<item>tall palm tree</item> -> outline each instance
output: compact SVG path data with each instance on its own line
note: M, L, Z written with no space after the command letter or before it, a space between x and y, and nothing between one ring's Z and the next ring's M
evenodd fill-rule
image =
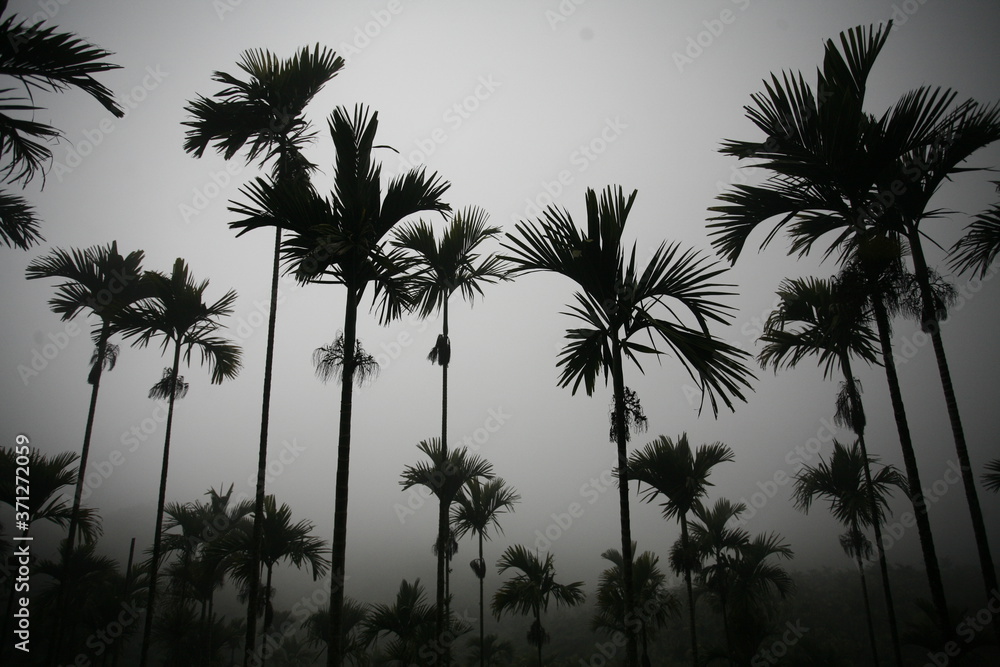
M647 484L644 500L649 503L661 495L666 499L661 504L663 517L667 519L677 518L681 526L681 547L684 554L690 553L688 522L687 517L712 484L708 479L712 469L718 464L735 460L734 453L728 446L720 442L700 445L692 452L686 433L673 440L666 436L661 436L641 450L633 453L627 463L629 477L636 480L640 485ZM694 598L690 565L685 562L684 572L688 598L692 659L694 665L699 665L695 617Z
M641 661L644 666L649 666L648 641L655 636L656 631L665 627L669 617L680 611L677 600L666 588L666 576L659 568L659 559L652 551L644 551L635 558L633 565L635 604L641 610L637 617L639 628L638 632L641 645ZM618 549L609 549L600 555L612 564L602 572L597 589L596 611L591 624L593 630L624 636L625 630L624 621L626 617L624 603L623 557ZM633 554L637 550L633 544Z
M75 542L77 523L75 516L79 512L95 417L99 389L103 371L113 367L117 358L117 348L109 344L112 324L121 310L147 294L141 279L144 254L140 249L122 257L115 241L108 246L95 246L82 250L55 249L29 263L26 272L27 279L59 278L64 281L57 286L56 295L49 301L50 309L66 321L82 313L93 314L99 319L93 333L96 346L88 381L92 388L80 459L80 463L69 526L68 540L71 549Z
M731 654L732 642L729 621L728 604L732 585L729 566L739 549L749 541L749 534L741 528L732 525L746 509L746 505L721 498L710 508L700 502L694 505L693 512L695 519L689 526L689 536L692 552L697 554L699 573L705 589L717 599L721 612L727 654Z
M313 135L304 114L306 106L343 67L344 61L333 52L316 45L314 49L303 48L290 58L281 60L265 49L245 51L237 67L248 77L244 80L223 72L214 72L212 79L226 87L211 98L200 96L185 109L192 119L184 123L187 127L184 150L200 158L212 143L227 161L248 146L246 161L260 160L262 164L273 160L271 177L276 180L302 178L315 168L301 152ZM265 489L271 389L278 294L279 265L282 228L276 225L271 275L271 286L262 398L261 420L254 511L255 523L254 545L260 544ZM260 580L251 575L247 599L247 633L244 660L245 667L253 654L256 638L255 611ZM260 561L255 545L252 560Z
M859 443L846 447L834 439L834 449L828 463L821 458L816 466L806 465L796 476L793 498L797 508L807 513L815 498L824 498L829 502L832 515L848 529L841 543L847 553L856 559L860 574L870 642L874 663L878 664L877 644L865 577L863 556L872 549L862 529L883 523L888 507L888 497L893 486L906 490L906 479L891 465L882 466L875 474L871 474L871 468L876 459L863 453ZM872 498L875 504L874 513L872 509Z
M155 609L157 578L160 557L169 456L175 401L188 388L178 373L182 359L190 365L193 349L199 349L202 363L208 365L212 384L218 384L237 375L241 367L241 348L215 334L223 325L218 321L230 314L237 295L232 289L211 305L204 301L209 281L195 282L185 261L178 257L169 276L158 272L146 272L144 279L148 284L151 297L133 304L122 311L112 329L132 341L132 346L145 347L158 338L162 352L172 352L172 365L165 370L164 377L150 392L150 397L168 401L168 406L149 579L149 593L140 660L141 667L146 666Z
M871 330L871 314L866 305L867 300L854 289L848 274L838 279L826 280L811 278L784 281L778 291L779 304L766 321L761 341L764 345L758 357L762 367L791 368L808 356L816 356L824 371L824 379L831 377L835 366L839 366L844 378L838 413L857 436L857 444L860 449L866 488L872 493L868 503L871 516L878 514L878 500L874 493L865 436L866 422L859 384L853 374L852 356L868 364L878 364L877 337ZM902 666L901 647L880 521L873 524L895 662Z
M567 344L560 354L560 386L571 386L575 394L582 382L589 396L594 392L599 375L612 376L616 443L618 457L621 534L625 581L632 582L632 564L627 465L626 391L623 368L626 357L641 368L639 354L662 354L659 343L674 353L710 402L713 413L717 413L719 400L732 410L732 398L744 400L743 391L752 375L742 362L745 353L709 333L709 322L727 324L729 308L713 298L729 293L715 280L725 271L695 251L683 251L678 244L660 244L650 256L645 268L637 267L635 243L629 253L622 237L637 191L626 198L621 188L608 186L599 198L593 189L586 190L587 228L579 230L568 211L549 206L536 224L520 223L516 226L517 235L508 235L505 247L510 250L515 273L549 271L569 277L579 289L568 314L582 321L584 327L567 330ZM636 637L627 623L627 664L637 665ZM632 591L626 586L626 608L633 609ZM648 343L633 339L648 336Z
M484 586L486 567L483 550L484 539L491 539L491 528L495 528L498 532L503 533L499 520L501 514L512 512L516 503L520 502L520 495L501 478L495 477L482 483L479 478L471 478L455 497L450 522L458 539L470 533L478 537L478 558L473 560L470 564L479 581L479 613L480 667L485 667L486 663L485 637Z
M383 193L380 165L371 161L378 124L377 114L360 105L352 112L340 106L331 114L329 126L336 153L336 171L331 199L320 196L309 184L301 181L270 183L261 178L242 190L251 203L232 208L244 218L231 226L249 229L274 225L291 233L282 243L283 254L299 281L343 285L346 289L343 350L354 350L357 338L357 310L367 289L371 288L383 323L400 316L411 303L408 285L397 262L399 257L384 247L387 234L406 217L423 212L447 212L451 208L441 199L450 184L433 174L429 175L422 169L412 169L390 180ZM331 590L331 647L327 664L332 667L340 663L340 625L345 567L354 363L346 363L343 370L336 478Z
M412 584L405 580L402 581L393 604L373 604L364 624L363 636L369 645L381 637L393 637L386 651L404 665L416 664L418 650L425 640L429 640L436 635L436 610L428 603L423 589L418 578Z
M799 75L772 76L765 92L752 96L754 106L747 108L747 116L767 137L767 141L725 141L720 152L743 159L755 159L772 174L761 184L738 185L718 197L724 204L710 208L718 214L709 225L715 249L729 261L736 262L751 234L769 220L779 220L760 245L762 249L784 228L791 238L790 253L807 254L822 238L831 241L825 256L838 252L842 262L855 264L860 270L860 284L874 315L894 413L932 598L939 614L943 633L950 632L949 614L929 520L891 348L886 267L900 264L904 244L899 242L900 226L881 201L887 197L882 179L887 171L898 173L898 163L905 155L939 144L941 138L931 131L942 112L942 95L923 88L907 96L878 120L863 109L869 74L891 31L891 23L876 29L855 28L840 34L840 50L833 40L827 41L816 92Z
M0 171L0 178L5 183L24 186L39 174L43 178L52 159L51 144L63 136L60 130L36 119L44 108L37 105L34 91L63 92L75 88L87 93L117 118L123 117L124 112L108 88L95 79L94 75L121 67L106 61L111 53L81 39L73 33L58 32L55 26L21 20L9 14L0 24L0 76L9 77L0 93L0 153L11 162ZM25 199L0 190L0 241L9 247L27 249L42 240L35 211ZM8 0L1 0L0 17L7 12Z
M448 540L452 503L470 480L489 479L493 478L492 465L484 459L471 453L464 447L447 451L439 438L433 438L419 443L418 448L429 460L406 466L402 473L400 483L405 490L418 485L425 486L439 501L437 544L438 579L437 584L436 619L439 651L444 652L450 643L445 636L445 623L447 612L447 605L444 588L444 574L441 567L448 544L440 542L442 534Z
M270 494L265 498L262 539L259 545L259 566L252 561L254 519L244 518L229 531L213 542L208 549L220 562L222 568L230 573L244 596L248 593L250 584L258 567L264 569L265 577L262 598L264 613L262 636L266 636L271 627L275 612L273 605L273 569L279 562L286 561L300 569L304 567L310 569L314 581L327 574L330 562L326 556L330 550L323 539L310 535L314 529L313 523L305 519L293 524L291 507L284 503L278 505L274 496ZM264 661L267 641L262 641L258 659Z
M433 227L423 220L408 223L396 228L392 245L405 253L403 261L411 274L416 313L424 319L440 311L442 319L442 330L428 356L430 361L441 366L442 375L441 424L441 441L444 452L448 451L447 409L448 401L448 372L451 356L449 321L449 298L457 291L471 303L477 294L483 296L482 286L506 278L507 269L505 263L494 255L481 256L478 251L481 245L501 234L501 228L487 226L488 214L478 207L467 207L454 213L440 240L436 238ZM439 584L445 568L444 555L439 549L437 569ZM439 533L437 543L444 543L445 535Z
M519 572L501 585L494 595L491 607L498 620L504 612L522 615L532 614L534 620L528 633L529 644L537 647L538 665L542 666L542 646L550 639L541 622L541 614L547 610L550 601L554 601L556 605L575 606L584 602L583 582L560 584L555 581L554 556L547 552L543 560L522 545L514 545L508 547L497 562L499 575L511 569Z

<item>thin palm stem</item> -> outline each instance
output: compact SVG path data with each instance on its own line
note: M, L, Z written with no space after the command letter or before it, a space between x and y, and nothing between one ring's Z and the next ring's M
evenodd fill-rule
M699 663L696 628L695 605L695 597L694 599L690 562L688 561L689 547L689 539L687 518L686 513L680 513L680 519L682 534L682 550L685 556L684 569L686 589L687 589L689 613L690 633L692 652L692 664L696 667L698 667Z
M627 661L630 666L638 665L637 646L633 624L628 622L635 613L634 594L632 541L629 502L627 435L626 419L625 390L623 374L623 355L620 341L613 339L612 343L613 365L613 383L615 406L615 428L618 463L620 512L622 551L623 596L626 636Z
M146 611L140 659L140 667L146 667L152 634L153 621L156 609L156 602L158 567L161 547L161 541L169 458L169 452L177 384L181 351L181 339L175 342L174 356L170 380L170 387L164 443L152 554L151 558Z
M256 613L259 588L259 575L257 565L260 560L260 547L263 536L263 517L264 509L270 403L274 350L281 239L281 228L276 226L275 243L272 268L271 297L269 308L268 333L263 385L263 394L253 527L250 549L251 566L247 594L247 626L245 646L244 667L250 667L253 650L256 640Z

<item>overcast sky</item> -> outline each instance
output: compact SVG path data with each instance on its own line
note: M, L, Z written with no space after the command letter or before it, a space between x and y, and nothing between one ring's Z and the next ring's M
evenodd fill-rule
M27 262L54 247L81 248L117 240L121 251L146 250L145 268L167 271L176 257L184 257L213 300L232 287L240 293L228 332L244 346L245 366L238 379L213 387L204 367L183 370L191 391L176 407L167 501L196 501L211 486L235 483L235 493L252 495L257 450L272 236L261 232L234 238L227 203L258 170L213 156L196 160L182 151L186 102L218 91L211 72L232 71L243 50L264 47L285 58L302 46L320 43L345 56L348 64L308 109L319 136L308 156L320 166L317 187L328 191L334 158L325 120L336 105L366 104L379 113L379 141L400 151L380 153L388 173L419 162L453 183L446 196L453 206L480 205L506 230L552 200L584 223L583 191L612 184L639 190L627 232L641 256L665 239L711 253L705 223L718 192L750 175L716 152L722 139L760 139L742 110L770 72L799 69L813 82L825 40L852 26L898 20L871 78L868 110L878 113L919 84L951 86L964 98L1000 100L1000 4L970 0L842 1L528 2L336 2L52 0L10 3L20 16L38 15L113 52L120 69L101 77L130 111L119 121L81 92L40 96L41 117L65 131L43 191L33 182L26 191L42 218L46 243L27 252L0 248L5 315L0 322L3 443L24 432L45 453L80 450L88 403L89 320L69 329L47 307L54 283L23 280ZM588 398L557 387L556 355L570 319L561 314L574 286L558 276L534 275L491 288L472 308L456 301L451 308L450 441L468 438L524 498L486 558L492 562L507 543L551 547L562 577L596 584L605 548L620 547L617 494L606 487L615 452L608 440L608 387ZM384 600L404 577L433 581L434 501L419 502L399 490L400 471L419 460L418 441L439 435L440 369L425 361L440 323L409 319L380 328L364 306L358 330L364 345L384 363L379 380L355 393L348 560L348 595ZM769 483L796 470L794 452L816 437L828 455L836 386L808 363L788 373L759 372L754 391L733 413L699 414L682 366L669 358L626 370L626 384L639 391L650 427L631 444L687 431L693 443L723 441L734 449L737 461L717 468L710 498L769 499L748 522L750 532L780 530L797 553L795 567L848 566L837 542L838 528L820 502L807 517L790 505L791 484ZM310 354L342 328L343 289L282 282L271 421L269 490L331 537L339 390L314 378ZM100 508L108 535L102 549L124 561L131 536L143 547L151 544L165 412L145 395L169 362L154 349L123 348L118 367L103 379L90 461L92 483L86 503ZM954 452L931 347L910 322L898 321L894 332L903 389L923 481L945 493L929 509L941 559L973 564L973 536L961 487L944 482ZM943 329L974 465L997 455L996 337L1000 282L958 279L967 296ZM781 278L835 273L834 264L789 259L780 240L759 256L749 251L724 279L734 285L734 324L715 333L752 352ZM925 228L946 249L972 215L995 201L988 174L973 173L945 186L934 204L957 211ZM903 467L882 370L861 368L872 453ZM680 532L633 493L633 537L663 556ZM920 564L916 530L907 529L889 555L893 562ZM1000 498L982 494L986 522L996 536ZM1000 166L1000 150L994 147L976 156L975 166ZM947 274L942 251L927 243L929 262ZM460 577L475 548L465 541L458 556ZM576 502L578 515L563 529L555 520ZM36 375L23 372L47 349L50 357ZM909 506L897 497L897 516Z

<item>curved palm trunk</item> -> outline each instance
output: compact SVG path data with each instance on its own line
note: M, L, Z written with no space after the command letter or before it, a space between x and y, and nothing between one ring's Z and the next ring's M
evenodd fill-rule
M269 415L274 349L281 235L281 229L277 227L276 231L271 286L271 297L269 309L268 334L264 373L262 407L254 515L250 553L251 564L247 595L247 626L245 642L244 667L250 667L256 640L256 613L259 584L260 546L263 536L263 520L269 422Z
M916 229L912 229L909 240L923 308L922 329L930 334L946 404L974 533L987 599L993 597L999 585L989 543L960 415L934 304L929 278L929 272ZM1000 638L1000 615L994 614L993 623L994 633Z
M688 527L686 515L682 513L680 518L682 534L682 548L685 555L685 581L689 603L689 612L690 632L692 652L692 664L696 667L698 667L699 663L695 619L695 604L690 566L686 561L688 552Z
M485 564L483 550L483 533L479 530L479 560L483 567L483 575L479 577L479 633L480 655L480 667L485 667L485 660L484 649L485 643L484 636L484 623L485 619L484 614L484 592Z
M357 314L358 296L356 287L349 284L347 290L344 335L343 375L339 429L338 458L335 487L334 527L331 560L330 640L327 663L329 667L338 667L342 661L342 644L341 625L344 595L346 548L347 516L349 493L349 474L354 367L355 363L354 353L357 337Z
M625 613L624 623L626 639L627 663L629 667L636 667L638 663L636 636L630 618L634 614L633 563L629 502L629 493L627 467L626 423L625 418L625 389L623 376L621 343L616 338L612 342L613 366L613 386L615 406L615 427L618 464L620 511L624 594L623 598Z
M901 445L907 476L909 497L913 505L924 562L927 573L932 600L939 617L938 621L944 637L951 636L952 631L940 569L935 550L926 504L920 480L919 473L900 390L889 334L890 330L888 316L880 294L873 294L872 301L893 410Z
M851 410L862 417L862 421L855 425L859 446L863 457L864 465L865 482L869 491L868 498L872 518L884 595L887 611L895 663L899 667L903 666L899 634L881 528L881 523L878 519L879 513L875 493L872 482L868 452L865 439L865 425L863 419L863 407L850 362L849 355L841 355L841 363L852 404Z
M140 658L140 667L146 667L151 638L157 591L158 561L160 556L162 527L169 459L169 451L181 349L181 342L179 339L175 345L165 435L158 499L152 555L151 559L146 612Z
M873 666L877 667L879 663L876 638L868 590L863 561L861 554L861 548L856 548L854 553L859 573L866 615L867 626L873 661ZM856 534L860 533L860 527L855 523L852 527L852 532Z

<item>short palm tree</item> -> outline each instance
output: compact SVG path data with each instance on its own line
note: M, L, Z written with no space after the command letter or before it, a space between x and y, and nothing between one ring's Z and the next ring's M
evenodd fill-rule
M470 667L477 665L488 667L499 667L512 663L514 655L512 646L509 641L500 639L497 634L487 634L484 639L473 638L469 643L469 654L467 664Z
M749 664L764 638L770 633L775 614L775 596L781 599L788 597L794 590L794 584L788 572L777 563L774 559L791 559L794 553L779 534L773 533L758 535L741 543L734 556L726 563L730 580L730 608L732 612L732 652L738 664Z
M874 664L878 664L876 638L864 570L863 556L872 549L863 531L867 527L882 523L888 510L888 499L893 486L905 491L906 479L891 465L882 466L874 475L870 471L877 459L864 455L858 442L848 447L834 439L834 448L828 463L821 458L816 466L806 465L796 476L793 499L797 508L807 513L815 498L826 498L835 518L847 528L846 539L841 541L845 551L856 559L861 579L870 642ZM872 507L873 498L876 506L873 514Z
M734 454L728 446L720 442L699 446L693 452L685 433L674 440L666 436L661 436L641 450L634 452L628 460L628 470L629 478L648 486L644 498L647 503L662 495L665 500L661 505L664 518L669 519L677 518L681 527L681 550L686 554L690 552L688 524L688 515L712 485L708 480L711 470L718 464L735 460ZM690 564L685 563L684 572L688 598L690 631L693 665L699 665L695 618L694 599Z
M232 290L210 305L204 301L209 281L195 282L185 261L178 257L169 276L158 272L147 272L143 279L148 285L150 297L131 305L122 311L112 330L132 340L132 346L145 347L159 338L161 351L172 353L172 365L165 370L164 377L150 392L150 397L168 401L168 406L149 581L149 594L140 661L142 667L146 665L155 609L157 574L160 558L169 455L175 400L188 388L178 373L182 359L190 365L193 349L199 349L202 362L208 365L213 385L237 376L241 366L241 348L215 334L223 325L218 321L230 314L237 295Z
M212 143L227 161L247 147L247 161L273 162L271 177L275 179L294 179L302 177L314 168L301 152L313 135L304 114L306 106L343 67L344 61L334 53L317 45L314 49L303 48L290 58L281 60L269 51L261 49L244 52L237 67L248 77L244 80L224 72L214 72L212 79L226 87L211 98L200 96L185 108L192 119L184 123L188 128L184 150L200 158ZM275 243L271 269L271 287L265 360L255 502L256 537L253 544L259 544L261 532L259 517L263 517L274 346L278 293L279 265L282 228L275 225ZM254 623L259 581L252 577L249 583L246 649L244 665L250 660L255 647L256 627Z
M342 638L343 656L345 663L359 667L369 665L369 657L366 652L366 643L364 637L364 631L369 612L369 606L348 597L344 602L344 613L342 627ZM308 639L313 644L319 646L323 650L327 650L329 645L329 633L330 627L328 607L324 607L311 614L304 623Z
M891 31L891 24L875 28L854 28L840 34L840 49L834 40L827 41L815 92L799 73L770 78L766 92L752 96L754 105L747 108L747 117L768 137L763 141L725 141L720 152L743 159L755 159L772 174L761 184L738 185L718 197L723 203L710 209L718 214L709 225L716 250L732 263L737 260L754 230L772 220L778 221L763 240L762 249L784 229L790 237L790 254L806 255L820 241L830 241L825 257L837 253L842 263L859 266L860 283L875 320L929 584L943 632L950 632L949 612L892 351L888 307L890 283L884 280L886 266L901 264L907 236L900 213L884 205L887 196L896 201L891 185L886 191L885 174L899 174L901 164L924 151L942 143L938 128L952 94L923 88L909 94L879 119L863 110L869 74ZM913 179L900 182L905 191Z
M435 636L436 613L432 605L428 604L423 588L418 578L412 584L406 580L402 581L393 604L373 604L365 621L363 633L366 641L369 645L379 639L385 637L392 637L386 652L405 665L416 664L419 649L422 644Z
M555 581L554 556L546 552L544 560L521 545L514 545L508 547L497 562L498 573L502 574L509 570L518 570L517 574L503 583L495 593L491 607L498 620L503 613L533 615L533 622L527 636L529 644L536 647L539 667L542 665L542 647L550 639L541 622L541 616L552 600L558 606L575 606L584 602L583 582L560 584Z
M641 649L640 659L645 667L650 664L648 643L658 630L665 627L669 618L680 611L678 602L666 587L666 575L659 569L659 559L652 551L645 551L635 557L633 568L635 603L640 611L630 621L637 625ZM597 589L596 611L591 624L593 630L624 637L626 616L624 602L623 558L619 550L609 549L600 555L612 564L602 572ZM636 553L635 544L632 552Z
M623 367L626 357L641 368L638 355L665 353L656 346L660 344L676 356L717 413L719 400L732 410L732 399L741 399L752 375L742 362L745 353L709 333L709 323L727 324L730 309L714 299L728 293L724 285L714 282L725 271L696 251L685 251L677 244L660 244L650 255L645 268L637 266L635 243L629 251L623 238L626 224L637 193L633 191L626 199L621 187L609 187L599 196L590 188L586 193L587 227L579 230L568 211L549 206L538 223L519 223L506 242L515 273L551 272L566 276L577 284L576 302L568 314L582 322L583 326L566 331L567 345L560 354L560 386L571 386L574 394L583 383L588 395L593 394L599 376L612 376L615 424L612 428L618 456L621 538L625 580L630 582L632 564L627 465L626 390ZM636 639L629 623L626 648L629 666L637 665ZM626 606L632 608L632 591L626 586Z
M808 356L815 356L823 368L825 378L829 378L837 365L844 377L843 390L838 399L838 417L856 433L864 471L866 488L874 493L865 436L866 422L859 384L852 371L852 356L868 364L878 364L878 339L871 327L871 313L865 298L859 295L848 273L830 280L811 278L784 281L778 291L778 305L766 322L761 340L764 344L758 358L763 367L792 368ZM873 525L896 665L902 665L901 646L880 522ZM869 500L871 516L878 513L878 500L873 494Z
M116 117L121 118L124 112L111 91L93 76L120 67L107 61L111 53L81 39L73 33L58 32L55 26L21 20L11 14L0 20L0 75L12 79L0 92L0 154L9 159L9 164L0 170L0 179L6 183L25 185L38 175L44 176L52 159L51 144L63 136L58 129L37 119L44 107L37 106L36 91L61 92L76 88L88 94ZM42 240L34 210L24 198L0 190L0 243L26 250ZM8 0L0 1L0 16L7 13Z
M440 571L444 558L447 543L438 542L443 534L446 540L450 534L449 527L452 503L470 480L489 479L493 477L492 465L480 457L472 454L464 447L447 451L439 438L433 438L419 443L417 448L430 459L404 468L400 482L404 490L420 485L426 487L439 500L438 526L436 538L437 560L439 567L437 588L436 617L439 650L445 650L449 643L445 635L445 623L448 609L444 591L444 573Z
M994 204L987 210L978 214L966 228L965 234L950 250L950 266L958 273L972 273L982 279L988 274L1000 251L1000 204Z
M119 252L115 241L108 246L96 246L82 250L55 250L30 262L26 270L27 279L58 278L64 281L58 285L55 296L49 302L50 307L64 322L84 313L96 315L99 321L93 333L96 346L88 381L92 388L70 521L68 537L71 547L75 542L77 523L73 517L79 512L95 417L99 389L103 371L112 368L117 358L117 348L109 343L112 325L121 310L146 294L141 278L144 254L142 250L134 251L123 257Z
M728 607L731 584L729 564L742 546L749 541L749 534L743 529L732 525L746 509L746 505L723 498L718 500L710 508L698 501L693 508L694 519L689 526L689 537L692 551L698 559L699 574L705 589L718 601L722 619L727 654L732 651Z
M455 497L450 522L458 539L470 533L478 537L478 558L470 563L479 581L479 638L481 647L485 645L484 582L487 568L484 560L483 545L484 539L491 539L491 529L495 528L498 532L503 533L499 520L501 514L512 512L516 503L520 501L520 497L514 488L509 486L502 478L495 477L482 483L479 478L471 478ZM481 667L486 666L486 651L482 647L479 652L481 659Z
M441 199L450 185L435 174L428 175L423 169L412 169L390 180L383 193L380 165L372 161L379 118L361 105L352 112L340 106L331 114L329 127L337 155L332 197L327 200L303 180L270 183L261 178L242 190L251 203L232 208L244 218L231 226L248 229L272 225L290 233L282 242L283 255L299 281L342 285L346 290L343 350L354 350L356 345L358 309L367 290L372 290L383 324L401 315L411 304L410 288L397 261L399 257L384 248L387 234L408 216L425 212L447 212L451 208ZM355 364L346 363L343 370L338 435L338 462L336 475L331 590L331 647L327 665L335 667L340 659L339 628L344 592L352 412Z

